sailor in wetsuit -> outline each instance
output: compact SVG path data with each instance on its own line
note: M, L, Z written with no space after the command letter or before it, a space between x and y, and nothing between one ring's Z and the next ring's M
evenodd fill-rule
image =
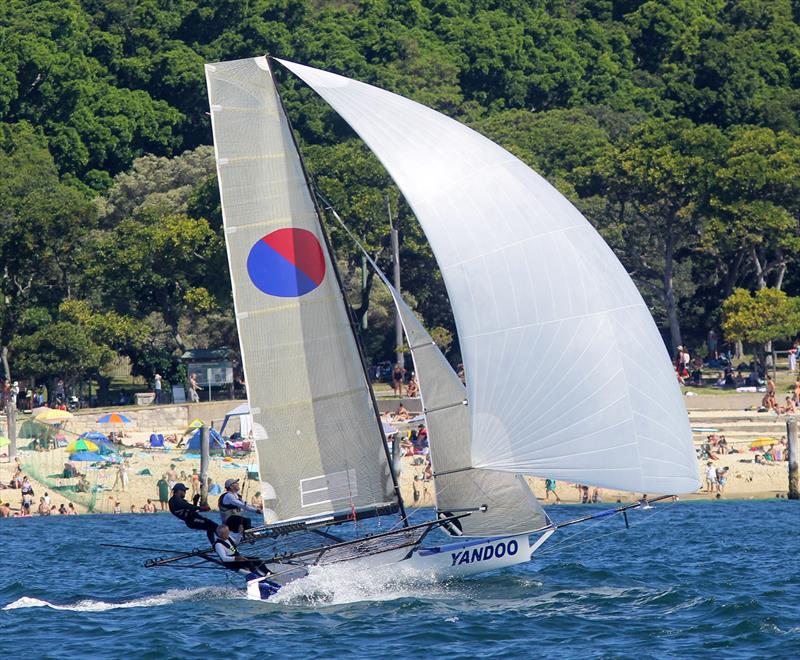
M210 543L213 547L216 538L215 535L217 524L213 521L200 515L199 512L206 512L210 510L208 506L196 506L186 501L185 496L187 489L183 483L178 483L173 486L173 494L168 503L169 509L171 513L185 523L188 528L198 530L205 530Z
M260 513L260 509L244 502L239 496L239 479L229 479L225 481L225 491L218 500L218 506L223 524L227 525L230 529L236 532L247 530L252 526L250 518L240 515L246 511Z

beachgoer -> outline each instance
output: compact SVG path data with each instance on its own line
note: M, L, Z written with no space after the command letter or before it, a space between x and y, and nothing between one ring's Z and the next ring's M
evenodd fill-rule
M714 491L716 483L716 471L711 461L708 461L706 471L706 491L710 493Z
M170 489L173 489L176 483L178 483L178 474L176 470L176 466L174 464L170 464L170 469L167 471L166 476L168 483Z
M728 465L724 467L719 467L716 469L717 491L719 493L724 493L724 488L727 482L727 474L729 470Z
M191 373L189 381L189 387L190 401L194 403L199 402L199 396L198 392L200 388L197 382L197 373Z
M68 507L67 515L77 515L77 511L75 509L73 503L69 502Z
M211 509L207 506L197 506L186 501L185 497L187 490L186 486L182 483L178 483L173 486L173 494L168 503L170 512L179 519L185 523L188 528L196 530L205 530L210 544L214 545L217 524L211 520L198 514L201 512L206 512Z
M133 504L131 504L130 511L130 513L136 513L136 506Z
M154 378L154 388L155 396L154 403L159 405L162 401L162 378L159 373L155 373Z
M122 492L126 492L128 481L127 467L125 461L118 463L115 479L112 490L117 490L117 485L120 484Z
M121 509L120 502L116 500L113 509L113 513L116 514L121 514Z
M547 478L549 479L545 479L545 500L549 501L550 494L552 493L555 498L555 503L560 503L561 501L556 491L556 480Z
M392 377L393 389L396 396L402 396L402 390L403 376L405 371L397 362L393 368L392 373Z
M61 515L67 515L67 511L66 507L64 503L61 503L60 508L59 506L58 513Z
M7 518L12 516L10 505L10 503L6 502L4 503L0 503L0 518Z
M592 493L592 497L591 499L592 503L600 503L603 501L602 496L602 492L600 488L596 487L595 487Z
M395 411L394 416L394 421L403 421L407 420L411 418L411 414L409 412L405 407L402 402L401 402Z
M794 373L797 369L797 355L798 349L797 342L794 342L788 352L788 358L789 370Z
M246 511L255 513L259 513L260 509L245 502L239 497L239 479L232 478L225 481L225 491L220 497L218 501L218 506L220 513L222 522L231 528L236 529L243 524L243 530L249 529L252 526L251 519L240 515Z
M157 483L158 494L161 510L163 511L167 510L167 505L169 498L169 491L170 487L167 478L166 472L162 477Z
M200 478L197 469L193 469L191 477L191 487L193 496L200 494Z

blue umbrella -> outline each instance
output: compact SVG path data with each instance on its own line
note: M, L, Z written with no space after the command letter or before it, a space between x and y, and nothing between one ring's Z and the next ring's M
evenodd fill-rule
M83 451L69 455L69 461L79 461L94 462L107 460L100 453L94 452Z
M115 452L117 450L105 434L95 431L83 433L80 437L84 438L93 442L98 445L100 453L106 454Z

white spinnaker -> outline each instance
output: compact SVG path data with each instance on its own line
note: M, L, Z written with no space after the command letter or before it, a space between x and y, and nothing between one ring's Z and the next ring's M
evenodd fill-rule
M522 475L503 471L474 468L464 470L458 469L470 460L470 423L465 387L425 328L369 254L361 248L364 255L390 292L401 319L412 356L426 418L432 462L437 513L446 514L469 512L457 524L461 535L471 537L519 534L543 528L549 523L549 519Z
M376 87L316 69L279 60L324 98L365 141L399 186L424 229L439 263L452 305L463 353L472 421L471 467L491 468L632 491L689 493L700 486L687 416L665 348L646 305L615 255L579 211L545 180L505 150L469 128L425 106Z
M391 501L390 481L377 420L344 303L301 163L265 57L206 65L206 71L224 224L237 322L258 455L267 523L369 507ZM306 291L308 283L320 275L308 266L319 268L324 259L324 273L316 287ZM265 254L263 244L275 246Z

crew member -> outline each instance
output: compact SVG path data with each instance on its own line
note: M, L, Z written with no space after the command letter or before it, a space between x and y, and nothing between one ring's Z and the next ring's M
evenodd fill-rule
M225 491L220 497L218 501L218 507L221 515L222 523L227 525L231 529L237 530L242 529L242 531L248 529L252 526L250 518L240 515L246 511L257 513L261 511L260 509L244 502L239 496L239 479L229 479L225 481Z
M188 488L182 483L178 483L173 486L172 490L173 494L168 503L169 509L172 514L184 522L188 528L198 530L205 530L210 544L213 546L215 542L215 535L217 524L213 521L203 516L199 515L199 512L206 512L211 509L207 506L197 506L186 501L185 496Z
M233 539L229 526L222 524L217 527L216 533L217 537L214 543L214 549L221 561L229 568L236 570L241 568L264 575L268 574L261 562L246 557L240 554L236 545L237 540Z

